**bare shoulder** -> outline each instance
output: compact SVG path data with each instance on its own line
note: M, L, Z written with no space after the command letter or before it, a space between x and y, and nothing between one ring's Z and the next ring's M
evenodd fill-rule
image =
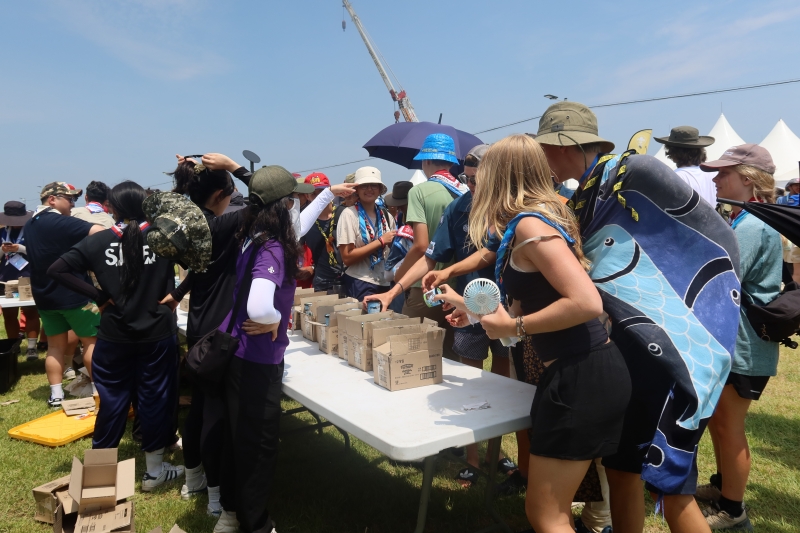
M521 219L516 228L515 235L519 241L525 240L537 237L559 235L559 231L537 217L529 216Z

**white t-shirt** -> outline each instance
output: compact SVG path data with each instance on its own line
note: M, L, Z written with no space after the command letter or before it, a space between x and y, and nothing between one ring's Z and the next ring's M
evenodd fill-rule
M691 167L684 167L678 168L674 171L680 178L688 184L705 200L712 206L716 206L717 202L716 197L716 189L712 180L717 173L711 172L704 172L696 165Z
M354 244L357 249L365 245L360 232L358 215L355 207L349 207L342 212L336 229L337 233L336 237L337 245ZM354 278L377 285L386 286L390 285L390 281L385 276L384 262L382 261L370 270L370 260L368 256L361 261L347 267L346 274ZM389 214L386 219L389 231L396 229L393 217ZM385 259L391 248L387 246L381 252Z

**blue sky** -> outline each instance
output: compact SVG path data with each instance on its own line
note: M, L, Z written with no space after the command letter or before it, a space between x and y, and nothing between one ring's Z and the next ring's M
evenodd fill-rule
M32 207L42 184L61 179L82 187L94 178L112 185L124 179L164 187L176 153L224 152L242 161L241 150L255 150L265 163L282 165L295 172L367 157L362 145L376 132L393 122L393 104L352 22L341 30L342 8L338 0L249 1L215 2L208 0L30 0L5 3L0 20L0 141L2 201L25 198ZM442 112L444 122L471 133L541 114L550 102L542 96L549 93L590 105L760 83L800 77L797 34L800 6L796 1L548 2L525 0L408 0L401 2L352 0L357 13L411 98L420 119L435 121ZM621 147L637 129L653 128L656 135L667 135L671 126L691 123L707 134L722 110L746 142L761 142L780 117L800 134L800 83L773 88L597 110L601 134ZM537 131L537 120L480 136L488 143L515 132ZM375 159L387 183L410 177L410 171ZM360 164L322 170L337 182Z

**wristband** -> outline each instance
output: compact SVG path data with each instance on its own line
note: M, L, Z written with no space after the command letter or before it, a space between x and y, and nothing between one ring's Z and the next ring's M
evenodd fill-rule
M405 289L403 285L399 281L395 283L400 286L403 293L405 292Z
M381 245L381 247L385 247L385 244L382 238L382 236L381 236L379 237L378 238L378 239Z

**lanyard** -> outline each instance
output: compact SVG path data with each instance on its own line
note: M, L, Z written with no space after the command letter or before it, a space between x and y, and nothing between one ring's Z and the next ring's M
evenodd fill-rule
M5 227L3 232L3 236L2 238L3 242L11 242L11 228ZM22 242L24 234L24 226L20 231L14 243L15 244L19 244Z
M334 205L331 212L331 217L328 229L328 235L326 235L321 226L318 219L315 222L317 228L325 241L329 264L330 266L334 266L338 263L335 256L335 251L333 246L333 242L335 234L335 216L336 206Z

